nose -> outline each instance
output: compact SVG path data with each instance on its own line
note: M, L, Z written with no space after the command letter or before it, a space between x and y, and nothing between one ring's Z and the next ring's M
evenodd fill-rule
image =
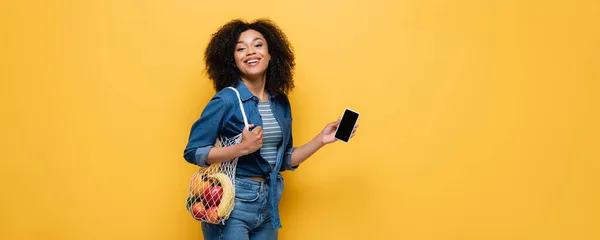
M247 56L254 55L256 52L254 48L253 47L249 47L247 52Z

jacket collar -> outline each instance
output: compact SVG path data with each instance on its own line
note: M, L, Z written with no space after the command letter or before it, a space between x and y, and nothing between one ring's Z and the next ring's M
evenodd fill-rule
M235 87L239 92L242 101L246 101L254 97L255 97L246 86L241 79L240 79ZM275 92L269 92L269 99L272 100L279 94ZM258 101L258 98L255 99Z

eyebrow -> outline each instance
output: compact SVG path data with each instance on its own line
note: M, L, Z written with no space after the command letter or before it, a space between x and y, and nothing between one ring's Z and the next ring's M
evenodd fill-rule
M253 42L257 40L263 40L263 41L265 40L259 37L257 37L251 41ZM239 41L236 43L245 43L243 41Z

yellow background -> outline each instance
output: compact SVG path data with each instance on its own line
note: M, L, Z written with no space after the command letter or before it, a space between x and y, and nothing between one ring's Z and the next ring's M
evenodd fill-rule
M600 1L378 1L223 1L118 1L3 1L0 6L1 151L0 182L0 239L201 239L200 225L184 209L188 180L196 168L181 157L191 126L214 92L203 71L203 51L212 33L228 19L270 17L282 27L297 50L296 90L290 95L293 109L295 144L306 143L347 107L361 112L359 135L348 144L337 143L324 148L295 171L285 173L286 189L281 206L283 224L280 239L600 239L599 152Z

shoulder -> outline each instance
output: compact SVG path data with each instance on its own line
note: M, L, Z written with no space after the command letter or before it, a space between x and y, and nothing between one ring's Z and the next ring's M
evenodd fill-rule
M277 95L276 100L280 102L282 104L289 107L290 106L290 102L288 97L287 94L281 93Z
M237 97L236 93L232 90L227 88L225 88L219 91L213 96L211 101L214 100L218 101L226 107L230 107L234 104L233 103L237 101Z
M281 94L282 98L283 98L284 106L287 106L285 107L289 110L291 110L291 104L287 95L288 94Z

